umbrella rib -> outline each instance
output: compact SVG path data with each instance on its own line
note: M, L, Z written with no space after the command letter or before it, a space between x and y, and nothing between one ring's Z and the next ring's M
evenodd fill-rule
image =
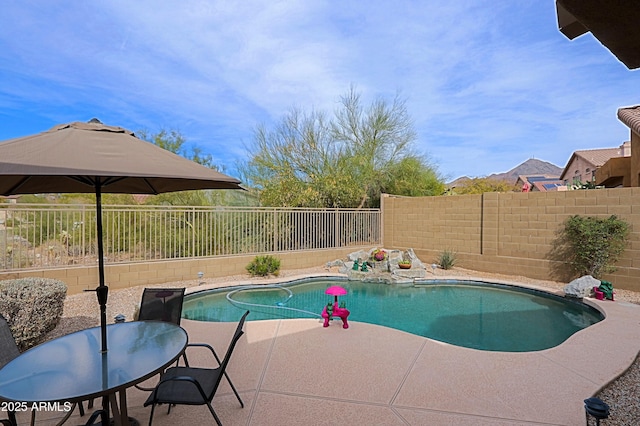
M28 181L31 177L32 176L26 176L17 183L6 192L5 195L9 195L13 194L18 191L19 188Z
M77 181L87 185L94 186L98 183L102 189L104 188L121 181L122 180L127 179L127 177L107 177L101 182L99 177L92 178L84 176L73 176L72 178ZM146 178L142 179L153 195L158 195L159 193L149 180Z
M94 177L80 176L71 176L70 178L76 181L89 186L94 187L98 185L102 188L118 182L127 178L125 177L107 177L102 180L99 176Z
M145 178L143 179L145 183L150 189L154 195L158 195L159 193L156 189L147 178Z
M97 183L103 188L120 181L126 179L126 177L108 177L101 181L99 177L75 176L69 176L69 178L85 185L95 187ZM30 180L32 176L26 176L6 191L5 195L10 195L19 192L19 189ZM158 195L159 193L149 180L145 178L143 180L152 194Z
M74 180L83 184L94 187L95 186L95 182L90 178L83 176L70 176L70 179Z

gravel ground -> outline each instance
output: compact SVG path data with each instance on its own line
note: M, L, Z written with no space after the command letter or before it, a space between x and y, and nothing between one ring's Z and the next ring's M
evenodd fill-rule
M604 388L596 395L610 406L611 413L608 419L602 421L603 426L633 426L640 425L640 359L637 358L630 368L622 375ZM65 302L64 314L57 328L48 335L48 339L86 328L99 325L99 310L94 292L80 294L68 296ZM129 320L133 320L145 285L121 290L110 291L107 312L107 320L112 323L115 315L122 314ZM265 282L266 278L251 278L248 274L233 276L166 283L153 287L195 287L203 284L212 287L225 287L240 282L244 284ZM566 283L535 280L526 277L484 273L458 268L445 271L448 276L468 276L506 280L516 283L533 284L560 291ZM321 266L314 268L281 271L279 279L285 279L300 275L325 273L330 270ZM615 289L615 300L640 304L640 293ZM587 425L596 425L595 420L591 417ZM331 272L338 272L335 267ZM444 275L444 270L437 273Z

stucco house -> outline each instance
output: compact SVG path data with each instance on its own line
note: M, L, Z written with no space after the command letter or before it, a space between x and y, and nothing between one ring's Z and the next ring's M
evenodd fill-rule
M617 148L604 148L598 149L578 150L573 153L562 173L559 179L567 185L592 182L597 184L596 174L597 170L606 164L611 158L622 158L631 156L631 142L625 142Z
M619 119L630 128L630 138L628 154L626 149L624 157L613 157L603 164L596 172L595 179L595 183L609 188L618 187L636 187L640 186L640 105L631 107L619 108L617 114Z

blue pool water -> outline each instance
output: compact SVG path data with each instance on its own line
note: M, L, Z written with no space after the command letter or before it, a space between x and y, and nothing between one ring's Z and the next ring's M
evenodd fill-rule
M205 321L238 321L244 311L251 310L248 320L258 320L280 318L319 318L324 306L334 298L324 293L329 286L340 285L348 291L347 295L338 297L350 312L349 321L357 321L385 326L456 345L481 350L515 352L535 351L557 346L578 331L602 320L602 314L594 308L577 301L563 298L543 292L504 285L463 281L441 281L405 286L325 278L298 281L277 287L264 286L241 289L234 287L186 295L183 310L183 318Z

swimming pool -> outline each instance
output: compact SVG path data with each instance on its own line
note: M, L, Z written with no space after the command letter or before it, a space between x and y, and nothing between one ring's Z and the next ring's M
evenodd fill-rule
M237 321L246 309L251 311L248 321L279 318L319 318L324 306L334 299L323 292L330 286L341 285L349 293L339 298L350 311L349 321L359 321L393 328L459 346L490 351L520 352L541 350L556 346L578 331L604 319L600 311L581 302L538 291L512 286L472 281L430 281L407 286L336 279L318 278L291 282L277 286L234 287L190 294L184 298L183 318L205 321Z

